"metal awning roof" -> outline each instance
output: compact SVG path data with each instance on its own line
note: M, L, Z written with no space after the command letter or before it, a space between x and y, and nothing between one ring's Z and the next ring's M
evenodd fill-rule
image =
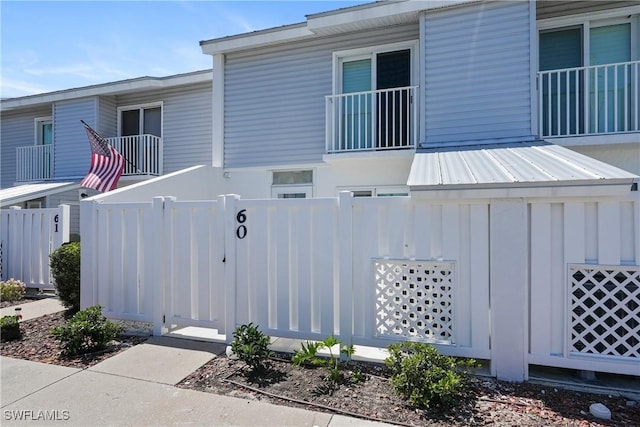
M639 177L624 170L563 147L543 141L501 143L422 149L415 153L407 183L414 190L424 189L487 188L518 186L536 186L618 184L631 183Z
M2 189L0 189L0 207L5 207L57 193L74 189L79 188L80 186L79 182L67 182L43 182L26 184Z

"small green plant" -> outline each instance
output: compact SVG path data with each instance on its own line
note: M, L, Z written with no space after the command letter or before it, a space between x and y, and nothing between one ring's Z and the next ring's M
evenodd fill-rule
M273 354L268 348L270 342L270 338L260 331L256 325L249 323L236 328L233 334L234 338L231 344L232 351L237 355L238 359L246 363L251 372L262 372L267 369L268 361Z
M80 310L80 242L70 242L62 245L50 254L50 265L55 287L60 299L64 306L74 312Z
M294 350L292 361L294 365L299 366L307 364L327 367L329 372L326 377L327 382L334 385L344 382L344 378L341 371L340 355L343 354L349 358L355 353L355 349L353 345L343 346L341 341L337 340L333 335L320 342L313 342L301 343L301 350ZM325 348L329 350L329 358L323 358L318 355L318 351ZM340 354L333 354L333 349L337 344Z
M26 288L25 284L21 281L13 278L8 279L10 280L4 281L0 281L0 300L5 301L15 301L23 299L26 292Z
M431 408L446 409L452 406L465 390L470 378L468 373L469 369L477 365L474 359L458 359L440 354L433 345L422 343L406 342L389 345L388 350L390 354L385 360L385 364L392 372L391 380L397 394L411 404L419 408L426 409Z
M58 341L64 355L73 356L92 352L104 349L109 342L117 337L121 330L121 328L107 319L102 314L102 308L99 304L76 313L63 325L55 328L50 332Z
M16 315L8 315L0 317L0 335L1 341L7 341L16 339L21 337L21 333L19 323L19 317Z

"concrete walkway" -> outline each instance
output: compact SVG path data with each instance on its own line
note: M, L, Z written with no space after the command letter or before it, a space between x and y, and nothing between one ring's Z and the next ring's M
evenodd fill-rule
M271 404L256 400L249 400L178 388L173 386L210 360L224 353L225 345L164 337L152 337L144 343L126 350L90 368L83 370L4 357L0 357L1 381L0 405L2 426L28 425L101 426L171 426L175 425L200 426L384 426L384 424L319 412ZM23 315L34 312L41 305L30 307L43 300L23 305Z
M58 298L48 297L23 304L2 308L0 310L0 317L7 315L16 315L16 308L21 308L22 321L23 321L39 317L44 315L66 310Z

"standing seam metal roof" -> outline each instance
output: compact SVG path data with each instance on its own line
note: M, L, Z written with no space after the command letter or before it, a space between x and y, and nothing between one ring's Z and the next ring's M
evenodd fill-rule
M563 147L543 141L528 141L530 142L500 143L470 146L442 147L418 150L415 154L408 180L407 185L417 187L457 185L509 184L545 183L558 184L565 182L592 184L612 180L627 180L631 182L640 177L616 167Z

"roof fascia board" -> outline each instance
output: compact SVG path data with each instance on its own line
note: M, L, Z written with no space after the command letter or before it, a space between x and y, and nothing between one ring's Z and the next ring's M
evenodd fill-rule
M107 95L114 95L125 92L149 89L160 89L212 81L212 70L207 71L167 77L144 77L128 80L53 92L3 100L0 104L0 111L6 111L67 100L96 96Z
M313 31L319 31L323 28L334 27L354 22L374 20L388 17L394 15L401 15L414 13L422 11L481 1L482 0L433 0L423 1L404 0L389 2L377 2L370 5L360 6L315 14L307 16L307 22L296 24L216 39L200 41L201 49L204 54L214 55L239 50L261 47L272 44L293 41L318 35Z
M409 14L426 10L435 9L472 2L476 2L480 0L439 0L419 1L404 0L398 1L379 2L367 8L356 8L323 13L307 16L307 26L309 30L313 32L320 31L325 28L336 27L354 22L374 20L388 17L394 15L398 15Z
M202 53L212 55L250 48L254 48L282 42L292 41L316 35L308 29L305 22L300 24L296 24L244 34L206 41L200 41Z

